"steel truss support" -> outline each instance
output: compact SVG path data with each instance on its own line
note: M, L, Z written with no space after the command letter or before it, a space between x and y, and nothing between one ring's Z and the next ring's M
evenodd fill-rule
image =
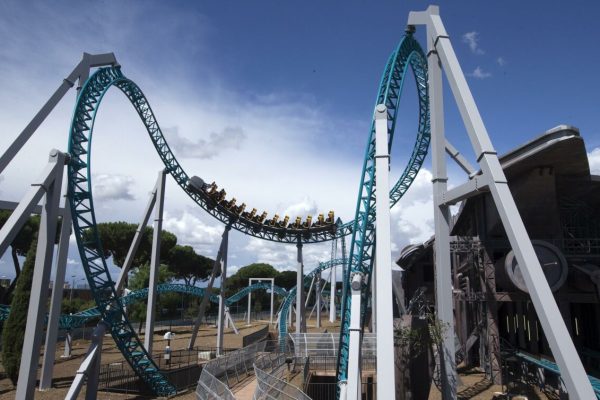
M321 328L321 302L322 304L321 295L321 273L319 272L315 277L316 281L315 284L316 306L316 328Z
M219 304L217 324L217 332L216 355L221 357L223 350L224 329L225 309L225 305L226 297L225 297L227 273L228 251L228 237L229 229L226 227L223 239L223 247L221 259L222 259L222 263L220 281L221 279L220 285ZM206 292L205 297L210 296Z
M231 225L227 224L222 235L222 239L214 263L209 282L206 288L199 308L199 312L194 325L188 346L188 350L192 350L194 347L198 332L208 304L216 276L223 270L222 263L224 253L227 246L229 232L231 229Z
M63 81L59 87L42 107L29 123L11 144L5 152L0 158L0 173L2 173L7 166L29 139L64 96L70 88L74 86L77 80L80 88L89 76L89 71L91 68L110 65L117 66L118 64L113 53L99 54L93 55L84 52L82 59L69 75Z
M304 281L303 267L302 242L300 237L298 237L297 248L297 276L296 309L296 333L306 332L305 312L304 295L304 290L303 279Z
M68 253L69 239L71 232L71 213L68 204L64 212L61 224L60 238L57 258L55 279L53 286L50 304L50 313L47 326L46 333L45 347L41 372L39 390L45 390L51 387L59 326L60 315Z
M390 397L390 391L394 392L395 382L395 367L394 343L392 275L391 240L389 197L389 170L390 160L388 142L388 113L385 105L379 104L376 108L375 122L376 138L375 169L376 201L376 240L375 269L374 273L376 291L372 295L375 306L376 324L375 329L377 341L377 398L381 399Z
M349 348L348 381L339 383L341 386L341 400L355 400L361 399L361 373L360 369L361 361L361 345L362 339L361 316L361 291L363 284L363 278L362 274L358 273L352 277L351 290L352 299L351 308L351 317L349 333L350 337ZM386 388L389 393L393 386ZM387 394L382 398L387 398Z
M58 211L64 166L68 161L67 155L56 150L51 150L49 159L49 163L41 176L40 183L32 184L32 186L0 231L0 255L4 252L31 213L32 209L44 195L44 202L42 209L32 284L23 345L23 354L27 355L21 359L16 395L15 399L32 399L34 395L42 336L45 326L48 288L52 264L58 217Z
M166 168L158 172L156 199L158 203L155 208L155 214L153 234L151 260L150 267L146 321L144 344L148 354L152 355L153 343L154 325L157 294L156 289L160 264L160 252L162 228L166 174Z
M449 217L447 206L442 204L446 187L443 122L441 66L443 66L484 178L485 178L509 240L543 329L570 397L577 399L593 399L595 395L569 333L558 308L508 186L504 173L449 39L436 6L430 6L426 11L409 13L408 25L427 25L431 128L434 169L434 193L436 236L435 246L436 276L436 298L438 317L443 323L450 322L444 341L442 378L444 399L456 398L456 372L454 364L454 333L452 313L452 302L448 230Z
M333 265L330 272L330 296L329 303L330 301L329 308L329 322L333 323L336 319L336 311L335 296L337 277L337 266ZM334 241L334 244L337 245L337 241Z
M274 323L273 322L274 304L274 278L249 278L249 282L248 286L250 287L254 281L258 282L267 281L271 281L270 315L270 324ZM251 321L251 297L252 293L250 290L248 293L247 321L247 325L250 325Z
M145 230L156 202L158 187L161 180L160 176L150 195L150 197L143 214L142 219L138 226L122 267L117 281L115 287L117 294L122 295L122 294L128 274L131 268L133 260L136 254Z
M97 396L98 386L98 380L101 362L101 358L103 339L108 326L104 321L100 321L93 332L92 341L85 357L78 370L66 396L64 400L76 400L87 377L86 400L95 400Z
M237 335L240 333L239 332L232 317L231 316L230 310L228 306L225 306L225 327L228 328L229 328L230 323L233 329L235 334Z

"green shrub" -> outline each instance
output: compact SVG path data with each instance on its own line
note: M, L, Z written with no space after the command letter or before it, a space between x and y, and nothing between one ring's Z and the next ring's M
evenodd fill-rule
M23 268L16 284L11 305L11 311L3 329L2 336L2 361L7 375L15 386L17 384L22 352L24 335L26 326L29 302L34 270L37 242L37 238L35 238L30 245Z

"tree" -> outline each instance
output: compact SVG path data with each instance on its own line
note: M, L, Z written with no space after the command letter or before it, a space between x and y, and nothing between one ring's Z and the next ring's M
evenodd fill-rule
M130 247L137 229L137 225L121 221L115 222L101 223L97 225L98 231L102 245L102 249L105 257L113 256L113 263L119 267L123 266L125 259ZM143 234L142 239L132 263L133 267L149 264L151 257L153 228L146 227ZM173 233L163 230L161 235L160 258L161 263L167 263L169 258L170 250L177 244L177 238Z
M248 286L248 282L249 278L275 278L280 274L274 267L269 264L263 263L254 263L241 268L233 275L227 279L226 293L229 297L241 289ZM262 291L252 293L253 304L270 304L270 295ZM241 300L238 306L243 307L247 304L246 300Z
M11 254L15 271L15 278L4 292L1 299L3 304L7 303L9 298L15 287L18 278L21 272L20 262L18 256L25 256L30 248L31 244L39 229L40 216L31 216L25 223L11 244ZM4 225L12 213L12 211L4 210L0 210L0 228Z
M32 241L24 264L23 269L17 282L11 306L11 311L3 329L2 336L2 355L3 365L7 375L15 386L17 383L23 345L23 338L26 327L28 309L34 270L35 259L37 244L37 236Z
M275 285L276 285L285 289L288 290L297 285L296 284L297 272L295 271L281 271L275 278Z
M186 284L194 286L198 280L206 280L211 272L214 262L214 260L198 254L194 250L191 246L186 246L176 245L170 250L169 261L169 267L174 274L176 279L180 279L184 280Z
M129 288L133 291L149 287L150 273L150 268L147 264L137 269L129 280ZM132 320L138 320L140 323L138 331L141 331L142 323L146 316L147 305L142 302L133 304L127 307L130 316ZM161 264L158 271L157 284L172 282L174 274L170 271L166 265ZM157 303L159 309L162 308L160 296Z

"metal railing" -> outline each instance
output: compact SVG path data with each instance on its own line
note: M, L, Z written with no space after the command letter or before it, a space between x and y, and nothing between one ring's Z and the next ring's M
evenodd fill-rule
M267 342L259 342L238 350L233 351L223 356L212 360L205 364L199 379L196 390L196 395L199 400L225 399L235 399L230 389L234 385L245 379L253 372L252 368L252 364L256 358L258 352L263 352Z
M256 400L311 400L311 398L299 388L286 381L284 377L288 366L295 365L298 360L283 353L267 353L259 356L254 364L254 369L257 383L253 399Z

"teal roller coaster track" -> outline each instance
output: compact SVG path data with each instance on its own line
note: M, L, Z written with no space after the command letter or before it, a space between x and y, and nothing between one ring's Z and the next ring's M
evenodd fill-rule
M230 203L212 201L205 188L194 188L189 185L190 180L168 145L145 95L135 83L124 76L119 67L99 68L85 83L78 96L70 129L69 150L71 157L68 170L68 196L73 217L74 231L84 270L102 319L110 326L111 333L118 347L134 370L158 396L174 394L175 389L158 370L123 313L123 301L117 294L104 257L97 228L92 189L90 160L94 123L100 103L108 90L114 85L126 95L144 124L156 150L168 171L182 189L209 214L238 231L267 240L289 243L316 243L352 234L349 260L353 261L346 270L345 280L349 282L352 273L363 272L368 278L363 293L364 301L369 295L372 255L375 242L374 231L375 208L374 167L374 127L370 131L363 166L355 220L344 224L336 223L310 225L265 223L263 219L250 218ZM408 33L389 59L379 88L376 104L384 103L388 108L389 118L388 134L391 147L396 122L398 102L409 65L416 79L419 104L418 133L411 157L401 176L390 192L390 206L394 205L410 187L426 156L429 143L429 127L426 58L416 40ZM342 324L338 368L338 379L346 380L348 354L350 297L346 295L342 302Z
M81 326L91 319L100 317L101 313L96 306L73 314L68 315L64 314L60 316L59 324L59 328L65 330L70 330ZM200 287L188 285L171 283L158 284L156 288L157 293L180 293L202 298L205 293L205 289ZM229 306L239 301L251 292L259 290L271 290L271 283L259 282L244 288L226 299L226 305ZM138 302L148 297L148 288L144 288L136 291L131 292L121 298L121 302L125 306ZM5 305L0 305L0 321L6 320L10 312L10 307ZM283 297L287 296L288 291L278 286L273 285L274 293ZM213 293L208 300L218 305L219 296Z

